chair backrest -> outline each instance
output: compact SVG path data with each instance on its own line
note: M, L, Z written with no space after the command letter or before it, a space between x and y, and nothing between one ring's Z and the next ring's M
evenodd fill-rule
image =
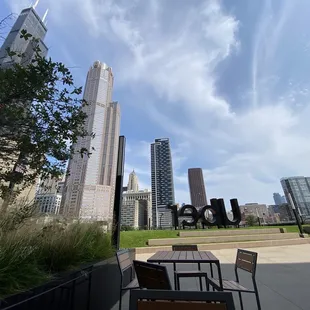
M130 257L129 250L127 249L123 249L125 250L120 250L116 252L116 255L119 267L122 275L127 269L132 268L133 268L132 261Z
M162 265L153 264L135 260L133 262L136 274L137 279L139 283L140 288L153 289L170 290L172 289L170 281L166 267Z
M198 246L196 245L191 245L175 244L177 245L172 245L172 251L198 251Z
M130 310L184 310L235 310L232 292L211 292L189 291L174 291L152 290L139 290L132 290L130 294Z
M255 275L257 262L257 258L258 254L255 252L248 251L246 250L238 249L237 254L235 266L236 270L238 268L246 271L251 273L254 277Z

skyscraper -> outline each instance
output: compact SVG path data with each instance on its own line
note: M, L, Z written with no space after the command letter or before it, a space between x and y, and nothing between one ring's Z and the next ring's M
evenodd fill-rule
M191 203L194 206L198 208L207 205L207 200L203 175L202 170L201 168L189 168L188 171L188 178L190 191Z
M34 51L33 49L37 44L32 41L32 39L26 40L23 38L21 38L21 31L25 30L35 38L39 40L39 47L41 50L41 55L46 56L48 49L43 41L46 35L47 29L44 23L44 19L46 15L41 19L33 7L25 9L21 12L8 35L5 40L0 50L0 66L5 67L10 66L14 62L26 64L30 62L34 55ZM13 59L7 55L7 48L15 52L24 53L24 56L21 58L13 55Z
M83 108L88 117L85 123L86 130L95 134L94 138L89 137L79 138L74 148L77 150L84 148L88 149L92 153L90 157L84 156L81 158L80 154L75 154L69 162L68 170L70 174L66 179L64 191L64 197L60 212L67 216L74 217L78 217L84 220L111 220L114 198L117 160L118 142L120 127L120 105L116 102L112 102L112 98L113 78L112 69L100 61L96 61L88 72L84 93L84 98L89 104Z
M138 183L138 178L134 170L129 174L128 186L127 187L127 191L131 191L138 192L139 188Z
M281 205L283 203L282 200L282 196L278 193L273 193L273 198L276 206L277 205Z
M172 220L171 211L165 207L169 204L174 204L175 202L173 174L171 152L169 138L161 138L159 139L155 139L155 142L151 144L151 176L152 198L152 226L157 227L170 227L173 225Z
M289 202L290 201L289 197L289 193L291 196L294 204L298 211L300 215L305 215L309 216L310 214L310 177L296 176L298 177L294 177L282 178L281 180L281 184L287 201Z

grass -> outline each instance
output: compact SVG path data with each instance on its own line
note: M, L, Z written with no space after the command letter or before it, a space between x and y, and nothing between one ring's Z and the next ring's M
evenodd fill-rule
M139 230L135 231L121 231L121 238L120 242L121 248L128 248L143 247L147 246L148 239L176 238L179 231L171 230ZM275 228L286 228L287 232L299 232L297 225L291 225L289 226L256 226L244 228L238 228L243 230L252 229ZM216 227L211 229L217 229ZM228 228L231 229L236 229L234 228Z
M0 230L0 298L35 287L54 278L54 275L60 272L75 269L82 265L87 263L101 260L113 256L113 251L110 241L110 236L103 232L102 227L95 223L77 223L64 226L57 223L52 224L41 228L34 228L35 224L29 227L22 227L7 231Z

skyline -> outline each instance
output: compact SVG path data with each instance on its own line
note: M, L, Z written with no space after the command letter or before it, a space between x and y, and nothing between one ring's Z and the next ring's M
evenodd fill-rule
M111 65L116 78L114 93L122 104L122 132L127 138L125 180L134 167L140 179L141 188L150 188L149 145L156 137L169 137L172 148L176 202L190 202L187 178L187 168L194 166L202 167L209 197L237 198L240 204L253 201L272 204L272 192L282 192L280 181L282 177L298 175L310 175L308 155L310 148L307 142L308 125L306 121L309 117L307 73L310 65L307 56L310 32L302 26L307 20L306 11L310 4L304 1L291 5L289 1L278 2L266 0L260 3L247 3L223 1L197 1L195 6L182 0L176 8L172 2L150 1L151 5L147 8L140 0L128 5L123 1L105 1L105 5L97 7L95 1L59 1L41 0L36 9L40 16L49 8L46 42L49 49L49 55L55 60L63 61L71 70L77 85L83 85L89 64L98 59ZM31 1L6 1L0 4L3 17L12 11L18 14ZM168 17L173 10L175 18L167 24ZM80 33L78 37L71 36L72 32ZM180 76L189 77L187 83ZM71 14L66 14L70 8Z

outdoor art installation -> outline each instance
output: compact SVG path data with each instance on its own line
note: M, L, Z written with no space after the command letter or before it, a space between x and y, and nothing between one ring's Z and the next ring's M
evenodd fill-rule
M195 207L191 205L183 205L178 211L176 205L171 205L167 207L172 210L175 229L178 229L179 221L179 217L187 217L180 223L184 227L197 227L197 223L200 221L203 226L216 226L220 227L235 226L239 225L241 218L241 214L239 206L237 199L231 199L230 202L233 215L233 220L228 219L226 211L225 206L224 200L222 198L218 199L214 198L210 200L211 205L207 205L203 207L199 210ZM212 212L212 218L208 218L208 212ZM191 220L187 219L191 217Z

